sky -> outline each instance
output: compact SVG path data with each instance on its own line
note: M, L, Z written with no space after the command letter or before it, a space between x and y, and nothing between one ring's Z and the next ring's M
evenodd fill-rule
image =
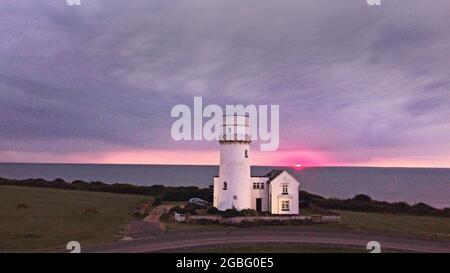
M172 107L178 104L193 105L193 96L202 96L204 104L280 105L280 144L277 151L259 152L255 142L252 146L252 165L267 165L429 167L450 167L450 2L446 0L382 0L383 6L368 6L365 0L161 0L81 0L81 6L68 6L65 0L2 0L0 11L0 162L179 164L219 164L219 143L204 141L174 141L169 133L174 119L170 115Z

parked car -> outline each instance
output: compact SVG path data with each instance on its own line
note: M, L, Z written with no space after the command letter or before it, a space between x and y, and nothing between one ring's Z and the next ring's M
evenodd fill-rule
M188 206L192 207L201 208L207 208L209 207L209 203L206 201L202 199L198 198L190 198L188 202Z

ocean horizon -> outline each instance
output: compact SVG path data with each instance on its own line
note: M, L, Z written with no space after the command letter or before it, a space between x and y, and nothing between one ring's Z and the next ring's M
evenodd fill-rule
M405 202L412 204L422 202L437 208L450 207L450 168L403 168L381 167L306 167L299 169L290 167L268 166L252 166L252 175L258 176L267 174L271 169L281 169L290 171L301 183L301 190L331 198L350 198L357 194L365 194L376 200L392 202ZM157 185L176 186L188 186L209 187L212 183L212 177L218 174L218 166L212 165L161 165L109 164L35 163L0 163L0 177L12 179L20 179L39 178L50 180L61 178L68 182L76 180L93 181L101 181L108 184L119 183L126 183L143 186Z

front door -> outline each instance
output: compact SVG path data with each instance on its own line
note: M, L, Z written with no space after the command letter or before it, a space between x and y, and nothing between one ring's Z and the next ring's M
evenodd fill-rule
M256 198L256 209L259 213L262 209L262 198Z

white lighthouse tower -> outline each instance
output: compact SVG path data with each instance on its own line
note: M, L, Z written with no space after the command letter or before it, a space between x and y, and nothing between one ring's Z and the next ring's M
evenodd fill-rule
M236 115L225 115L223 118L222 130L219 141L221 147L220 152L220 159L219 176L215 178L214 197L214 206L220 210L224 210L234 208L238 210L251 208L251 183L250 160L250 147L251 139L249 121L248 115Z

